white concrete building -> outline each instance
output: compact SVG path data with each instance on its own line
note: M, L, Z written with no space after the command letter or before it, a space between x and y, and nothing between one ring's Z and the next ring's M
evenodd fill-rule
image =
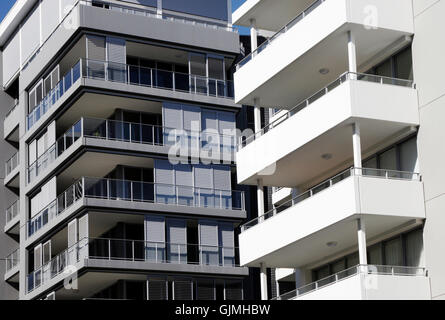
M233 23L251 28L253 53L240 62L234 75L236 103L255 106L256 135L240 139L237 154L237 183L258 186L258 217L242 226L239 238L241 265L261 268L261 295L263 299L439 299L445 296L445 260L441 252L444 242L444 172L441 168L442 143L445 132L440 120L444 114L443 54L445 50L442 30L445 1L409 0L247 0L232 16ZM276 108L266 126L261 128L261 108ZM264 187L273 187L272 207L265 210ZM258 44L256 36L261 29L274 34L262 44ZM271 286L277 285L278 297L271 296ZM274 269L274 280L268 279L268 268Z

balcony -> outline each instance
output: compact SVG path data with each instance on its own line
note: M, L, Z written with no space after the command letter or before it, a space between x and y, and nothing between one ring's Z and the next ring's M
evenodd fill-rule
M255 134L239 142L237 157L238 183L256 185L258 179L263 179L264 185L290 187L299 186L322 174L320 167L329 171L351 161L353 152L352 137L353 133L352 124L359 123L361 133L361 147L364 153L374 150L376 146L411 132L412 128L419 125L417 94L411 81L347 72L327 86L299 103L287 113ZM325 154L331 155L326 160Z
M6 262L4 280L10 282L18 282L19 265L20 257L20 253L19 248L12 253L6 257L5 262Z
M262 262L269 267L284 268L297 268L316 262L322 257L332 256L357 245L357 237L356 222L359 217L365 221L367 238L371 239L402 226L417 224L425 218L423 186L419 175L414 173L375 169L351 168L312 188L289 201L242 226L239 238L241 265L257 268ZM326 243L336 243L336 247L330 247Z
M218 158L230 162L234 161L235 141L235 136L221 134L210 130L206 131L180 130L167 127L104 119L88 118L82 118L70 128L32 164L27 168L27 183L30 184L43 175L56 160L70 152L76 150L77 141L82 140L82 145L86 146L99 147L118 150L131 150L135 152L160 153L167 156L171 147L178 144L187 148L193 156L205 157L205 150L216 150L220 153Z
M5 140L9 140L14 142L18 142L19 140L19 132L18 128L20 121L20 114L18 106L19 106L19 102L20 101L16 100L13 106L8 112L5 117L4 122L4 138Z
M247 270L238 266L238 248L202 245L198 244L155 242L132 240L95 238L84 238L71 247L63 251L43 266L27 275L26 280L26 291L28 295L37 289L43 288L62 280L69 274L69 266L75 266L81 268L105 268L111 271L126 269L133 272L160 271L179 271L193 273L204 273L246 275Z
M20 168L19 169L20 159L19 152L16 152L10 159L6 161L5 166L5 177L4 182L5 186L12 188L19 188L20 186L20 182L19 178Z
M294 291L282 295L276 300L427 300L431 299L429 280L425 269L418 267L388 266L366 265L359 265L339 272L328 277L306 285Z
M117 63L102 61L82 59L73 66L59 82L42 101L39 105L35 107L27 117L27 129L28 131L51 109L56 105L60 105L62 98L70 95L76 87L77 82L82 80L81 85L103 88L104 90L131 91L137 94L152 95L156 96L165 95L165 91L175 92L174 97L179 99L194 100L210 103L215 98L229 101L233 105L233 83L227 80L223 80L176 72ZM203 97L204 101L199 97Z
M17 201L10 206L5 210L6 218L6 223L4 229L5 233L9 233L18 235L19 234L19 230L18 225L20 221L19 216L20 207L20 203L18 199Z
M181 212L188 211L183 208L195 208L191 211L198 215L199 208L206 208L206 215L211 214L211 210L224 210L228 216L230 211L238 213L245 212L245 197L244 192L238 191L208 189L174 185L99 178L92 178L84 177L71 186L34 217L27 222L26 227L27 238L35 237L35 234L46 226L55 223L59 218L83 206L89 206L128 210L136 210L173 212L177 211Z
M334 80L337 75L348 68L348 32L354 35L356 51L356 63L359 71L364 71L373 66L379 56L392 53L408 43L406 38L414 34L412 4L402 0L389 1L381 0L362 1L350 0L333 1L329 0L317 0L306 9L302 8L299 14L256 50L239 63L238 70L234 75L236 90L235 101L240 104L251 105L255 104L265 107L278 105L289 109L295 101L299 101L324 84ZM249 19L258 19L271 12L251 10ZM256 27L260 29L265 26L257 21ZM270 1L260 1L262 3L274 6ZM291 7L288 0L283 8ZM292 6L303 5L302 0ZM328 73L319 71L326 69ZM238 19L244 21L242 17Z

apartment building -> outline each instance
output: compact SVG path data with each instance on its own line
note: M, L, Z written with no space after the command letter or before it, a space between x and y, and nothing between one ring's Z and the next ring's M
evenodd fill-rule
M237 118L242 109L234 100L232 70L240 51L239 36L231 22L231 1L130 0L126 1L46 0L18 0L0 26L0 43L2 55L2 89L0 97L4 137L1 146L5 167L1 189L0 205L6 214L2 219L1 252L7 263L2 269L1 298L6 299L125 299L170 300L245 299L255 297L249 269L240 265L236 233L241 222L250 216L249 187L237 186L235 159Z
M444 136L441 122L444 86L440 78L444 48L441 32L445 1L401 0L305 0L297 1L248 0L232 14L233 23L250 28L253 52L238 63L234 78L236 103L252 106L255 116L255 134L239 139L237 151L237 183L257 187L258 217L242 225L239 240L241 266L260 268L261 299L299 300L318 299L441 299L445 293L443 247L443 172L440 168L440 143ZM268 30L274 34L258 46L257 34ZM272 209L265 209L267 190L272 190ZM268 115L266 124L261 124L262 109Z

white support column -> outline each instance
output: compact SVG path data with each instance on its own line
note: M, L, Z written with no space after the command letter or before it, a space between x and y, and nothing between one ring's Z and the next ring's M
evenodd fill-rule
M357 221L358 244L359 254L359 262L362 266L367 264L367 254L366 233L366 229L365 222L363 218L359 218Z
M163 12L162 6L163 8L162 0L157 0L157 14L160 18L161 16L162 18Z
M258 179L257 182L257 201L258 213L258 217L261 217L263 216L265 212L264 205L264 188L263 181L262 179ZM263 218L260 218L260 221L261 223Z
M261 300L268 300L268 296L267 277L267 268L263 265L265 264L261 263L260 270L260 276L261 294Z
M259 100L260 99L256 98L254 100L254 128L255 134L258 134L258 137L261 136L261 132L260 132L262 128L261 125L261 109L259 106ZM254 137L257 138L257 136Z
M361 173L362 163L361 146L361 142L360 127L358 122L353 123L353 148L354 166L355 168L354 173L358 175L362 174Z
M256 21L255 19L251 19L250 22L250 27L251 45L251 52L253 53L257 48L257 39L258 33L256 27Z
M352 32L353 31L348 31L348 65L349 69L348 71L352 73L357 73L357 64L356 49L356 45L355 38ZM356 75L350 75L351 78L354 79Z

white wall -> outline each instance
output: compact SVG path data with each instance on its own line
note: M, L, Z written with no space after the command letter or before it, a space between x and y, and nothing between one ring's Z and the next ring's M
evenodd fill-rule
M441 119L445 119L445 83L442 78L445 73L445 62L443 58L445 54L445 35L443 31L445 27L445 0L414 0L414 21L416 33L413 42L413 63L414 79L417 85L419 96L420 127L418 137L418 146L420 167L424 183L426 203L426 220L424 230L424 241L426 265L431 281L432 299L445 299L445 257L442 253L445 249L445 234L442 229L445 224L444 210L445 206L445 172L443 168L445 132Z

